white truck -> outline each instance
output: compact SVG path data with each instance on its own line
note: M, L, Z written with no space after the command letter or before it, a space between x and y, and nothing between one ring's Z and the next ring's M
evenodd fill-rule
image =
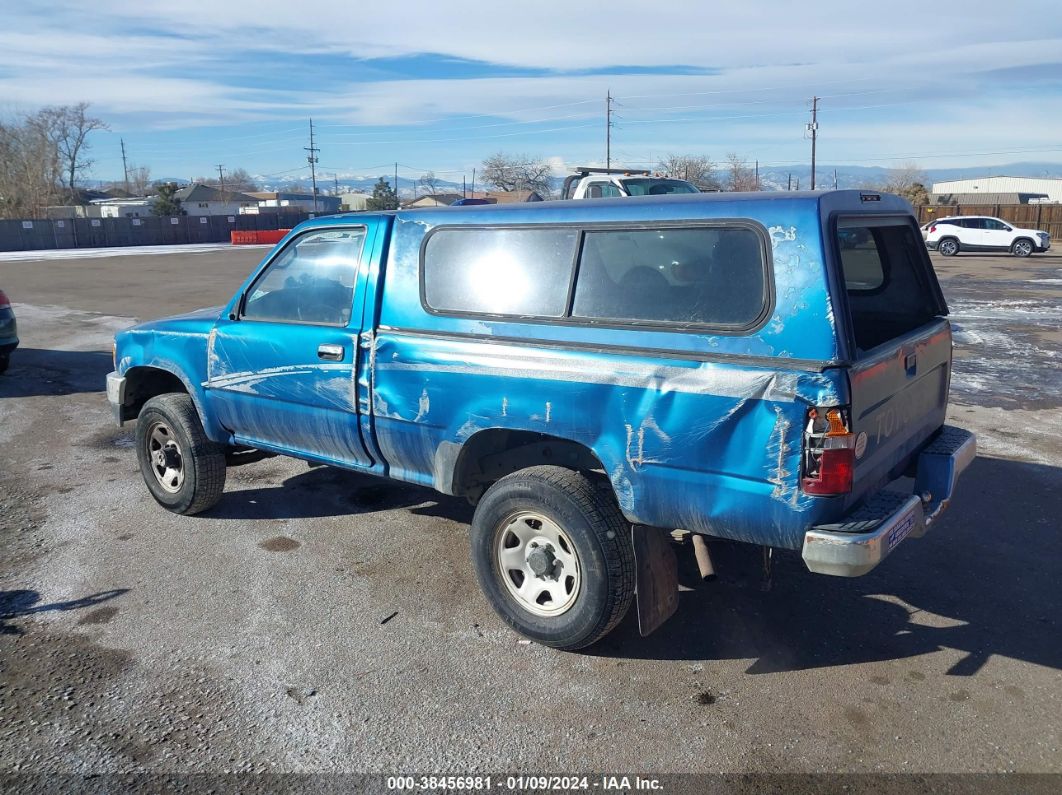
M581 199L676 194L695 194L700 192L698 188L688 181L653 175L647 170L577 167L574 174L566 177L561 190L561 199Z

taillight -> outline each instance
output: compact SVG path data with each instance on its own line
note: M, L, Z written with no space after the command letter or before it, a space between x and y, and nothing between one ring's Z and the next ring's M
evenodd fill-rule
M934 233L936 231L936 227L934 224L929 230L930 233Z
M825 409L810 409L804 436L804 457L801 483L804 493L821 496L829 496L847 494L852 490L855 456L855 435L851 433L846 408L837 407Z
M10 309L10 304L9 300L4 292L0 289L0 309Z

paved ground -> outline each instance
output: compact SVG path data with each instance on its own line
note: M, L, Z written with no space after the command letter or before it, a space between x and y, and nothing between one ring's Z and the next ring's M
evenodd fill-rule
M640 639L632 622L587 654L564 654L521 642L496 619L474 584L466 543L469 506L421 489L277 458L231 471L226 498L204 517L180 518L157 508L140 482L128 431L112 428L102 388L113 331L132 322L224 301L263 251L213 249L189 254L0 263L0 285L15 301L24 342L0 391L0 769L86 773L130 770L197 771L567 772L1062 771L1062 589L1060 583L1062 492L1062 257L966 257L936 261L955 315L958 348L951 420L980 434L982 455L966 474L954 507L927 538L906 543L876 573L850 582L810 575L793 555L776 556L772 589L763 589L758 552L718 545L719 582L682 596L679 614L651 639Z

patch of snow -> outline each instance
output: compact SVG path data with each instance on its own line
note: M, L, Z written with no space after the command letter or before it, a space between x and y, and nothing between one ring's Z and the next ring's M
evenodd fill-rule
M18 251L0 252L0 262L14 262L83 259L123 256L135 256L173 254L181 254L185 255L211 253L219 251L241 249L269 249L274 247L270 244L234 246L230 243L208 243L206 244L192 244L98 248L38 250L34 251Z

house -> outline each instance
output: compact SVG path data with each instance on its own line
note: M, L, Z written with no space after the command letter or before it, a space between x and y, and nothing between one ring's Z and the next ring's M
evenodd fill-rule
M339 194L341 212L359 211L363 211L367 209L367 202L372 196L368 194L353 192L348 192Z
M543 199L536 192L529 190L518 190L516 191L469 191L465 194L453 193L428 194L402 205L408 208L420 208L452 205L456 201L463 198L470 198L481 199L491 204L503 204L536 201Z
M308 212L320 215L334 214L340 211L341 201L340 196L329 196L317 194L315 210L315 196L311 193L278 192L253 192L248 195L256 202L254 209L239 211L244 213L273 212L282 212L286 210L294 212Z
M189 216L234 215L241 213L245 207L257 207L258 201L253 196L238 192L217 188L199 183L195 183L178 190L174 197L181 202L181 209Z
M427 194L410 201L403 203L403 207L410 208L421 208L447 206L453 204L453 202L463 198L462 194L456 193L437 193L435 194Z

